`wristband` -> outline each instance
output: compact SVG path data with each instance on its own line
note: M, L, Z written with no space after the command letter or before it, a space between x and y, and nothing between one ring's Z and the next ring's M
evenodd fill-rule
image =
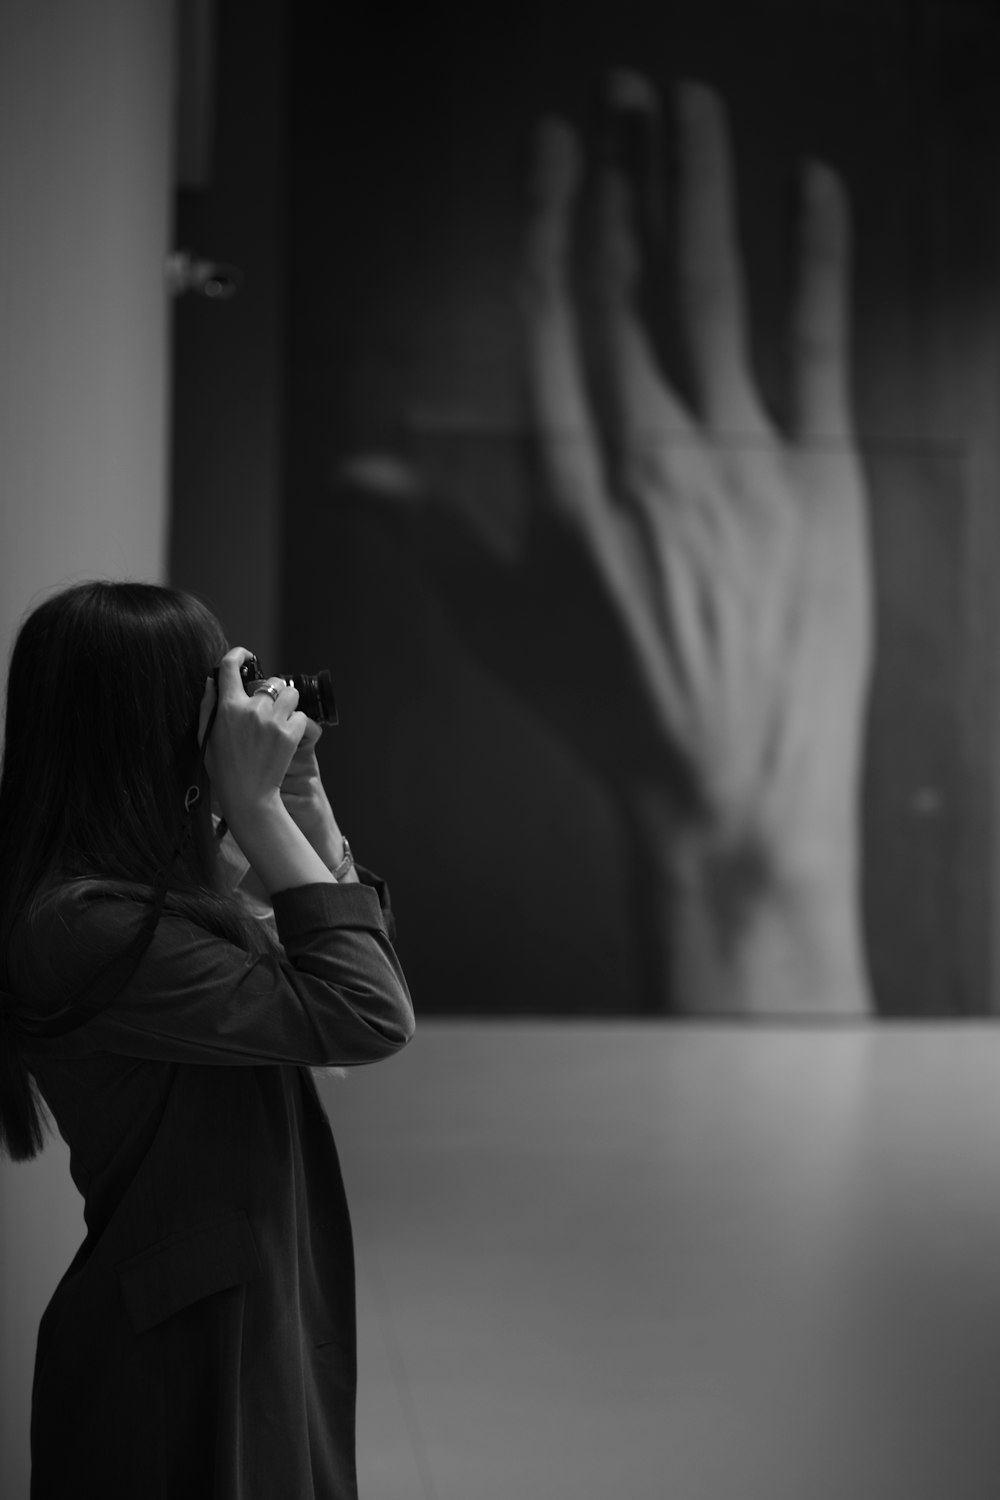
M349 844L345 837L343 840L343 857L340 863L333 869L332 873L335 879L339 881L347 874L354 865L354 857Z

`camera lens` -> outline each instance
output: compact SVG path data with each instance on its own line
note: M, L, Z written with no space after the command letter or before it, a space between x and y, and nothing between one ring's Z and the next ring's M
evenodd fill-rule
M299 709L316 722L326 725L334 725L338 723L338 717L331 675L328 670L323 670L315 674L297 674L287 679L299 692Z
M330 670L325 669L315 674L302 673L293 675L272 674L288 685L295 687L299 694L298 708L317 723L324 725L336 725L339 720ZM241 665L240 672L247 694L253 696L255 683L265 680L265 676L256 657L251 656ZM219 677L219 668L214 668L212 674L217 684Z

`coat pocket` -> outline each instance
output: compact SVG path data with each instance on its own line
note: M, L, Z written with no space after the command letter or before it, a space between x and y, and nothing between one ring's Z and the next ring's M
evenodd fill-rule
M247 1282L259 1274L262 1266L247 1215L243 1210L236 1210L165 1238L119 1267L119 1284L131 1325L135 1333L143 1333L190 1304L220 1291Z

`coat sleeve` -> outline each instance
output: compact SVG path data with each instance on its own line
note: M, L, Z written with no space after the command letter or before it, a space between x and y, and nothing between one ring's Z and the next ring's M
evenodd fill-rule
M414 1032L414 1017L405 978L388 936L382 900L373 884L313 884L275 894L272 907L281 947L251 955L168 906L163 912L151 943L128 985L78 1031L50 1044L61 1050L101 1051L154 1060L243 1065L277 1064L348 1065L374 1061L401 1048ZM138 908L130 903L89 900L81 893L69 908L60 903L57 928L46 922L50 973L64 967L51 949L69 945L98 962L123 944L123 924L136 919Z

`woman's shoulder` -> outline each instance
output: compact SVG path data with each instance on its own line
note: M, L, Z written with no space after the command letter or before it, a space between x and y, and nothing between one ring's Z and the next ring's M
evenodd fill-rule
M29 984L34 988L62 987L67 983L78 982L121 947L123 935L134 928L137 917L150 900L149 888L90 877L70 877L53 882L30 901L13 926L8 947L8 969L15 990Z

